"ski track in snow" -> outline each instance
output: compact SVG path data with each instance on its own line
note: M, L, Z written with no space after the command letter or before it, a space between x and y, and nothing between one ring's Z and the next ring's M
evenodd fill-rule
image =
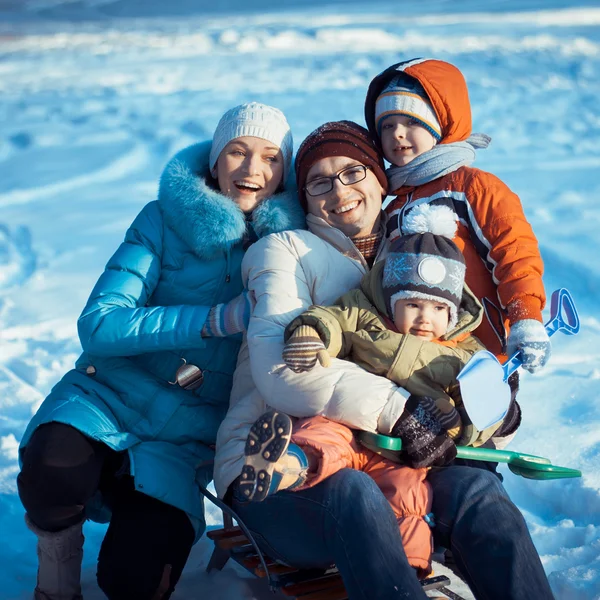
M582 329L578 337L554 336L552 360L542 374L522 376L523 424L511 448L548 457L555 463L582 469L583 479L538 482L521 479L502 468L507 490L523 512L558 600L600 599L600 319L596 310L600 291L600 216L598 170L600 166L600 8L587 1L573 7L557 1L506 2L467 2L454 14L414 1L403 3L404 15L395 13L395 3L377 3L367 14L358 2L307 13L299 3L289 3L287 12L238 15L235 0L229 15L151 17L152 3L145 3L142 19L106 19L142 8L133 0L119 2L24 0L12 22L0 23L0 233L0 558L0 588L8 598L28 598L35 576L35 542L22 523L23 510L16 495L17 446L31 414L80 353L75 322L98 275L141 206L155 198L159 173L170 155L187 144L209 137L220 115L230 106L253 99L281 107L292 125L297 145L320 122L347 118L362 122L364 94L371 77L393 62L414 56L435 56L458 64L469 82L475 129L492 135L492 147L480 153L476 165L500 176L518 193L539 240L545 262L545 289L569 288L581 315ZM211 552L205 537L196 546L174 598L271 598L263 583L249 578L235 566L209 576L203 571ZM83 588L89 600L103 598L94 581L94 563L105 527L88 523ZM208 507L208 524L214 527L221 521L218 510Z

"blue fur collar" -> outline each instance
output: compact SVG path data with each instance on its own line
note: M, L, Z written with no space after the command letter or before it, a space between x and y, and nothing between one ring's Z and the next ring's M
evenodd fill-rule
M166 166L160 178L158 202L166 223L200 258L210 258L243 240L246 229L245 215L235 202L209 186L205 180L209 174L208 161L211 145L209 141L192 145L177 153ZM295 187L289 184L284 191L262 202L253 212L252 219L254 230L259 237L284 230L305 228L305 216L299 204Z

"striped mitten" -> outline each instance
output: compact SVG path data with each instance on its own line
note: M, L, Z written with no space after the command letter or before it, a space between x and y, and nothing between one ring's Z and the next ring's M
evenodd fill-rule
M404 411L392 429L391 435L402 438L405 462L409 467L418 468L436 466L442 466L452 461L456 456L456 446L440 423L439 419L435 416L436 410L435 401L428 397L411 395L405 405Z
M224 337L247 331L252 309L252 304L248 290L244 290L241 294L231 300L227 303L218 304L212 307L202 330L202 337Z
M330 363L327 351L316 329L307 325L301 325L294 331L285 344L282 357L286 365L295 372L303 372L311 370L316 364L317 358L323 367L327 367Z

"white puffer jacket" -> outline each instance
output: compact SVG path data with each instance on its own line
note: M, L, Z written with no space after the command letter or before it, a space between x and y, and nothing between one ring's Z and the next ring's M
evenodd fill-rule
M229 411L218 432L214 476L217 493L221 498L233 480L241 474L245 441L251 425L270 406L296 417L305 417L319 414L358 429L388 434L402 412L408 393L385 378L370 374L350 362L336 359L326 369L318 365L309 372L295 373L286 367L282 360L284 329L292 320L311 305L329 305L347 291L358 286L368 267L362 256L349 238L320 218L308 214L307 220L309 231L289 231L270 235L252 245L243 259L242 274L244 284L256 296L256 303L248 330L247 339L242 346L234 376ZM385 247L380 250L378 260L385 254Z

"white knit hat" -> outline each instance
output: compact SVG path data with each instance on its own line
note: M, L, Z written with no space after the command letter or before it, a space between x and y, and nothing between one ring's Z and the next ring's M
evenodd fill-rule
M250 102L235 107L224 113L217 126L213 138L209 159L209 167L213 175L218 158L221 152L228 143L237 138L246 136L255 137L269 141L281 149L283 157L283 180L284 184L290 168L293 146L293 140L290 127L283 113L276 108L256 102Z
M400 74L389 83L376 100L375 111L375 118L377 130L381 134L381 124L386 117L398 114L408 116L416 120L431 133L435 140L439 142L441 138L441 127L436 115L424 89L417 80L405 74Z

